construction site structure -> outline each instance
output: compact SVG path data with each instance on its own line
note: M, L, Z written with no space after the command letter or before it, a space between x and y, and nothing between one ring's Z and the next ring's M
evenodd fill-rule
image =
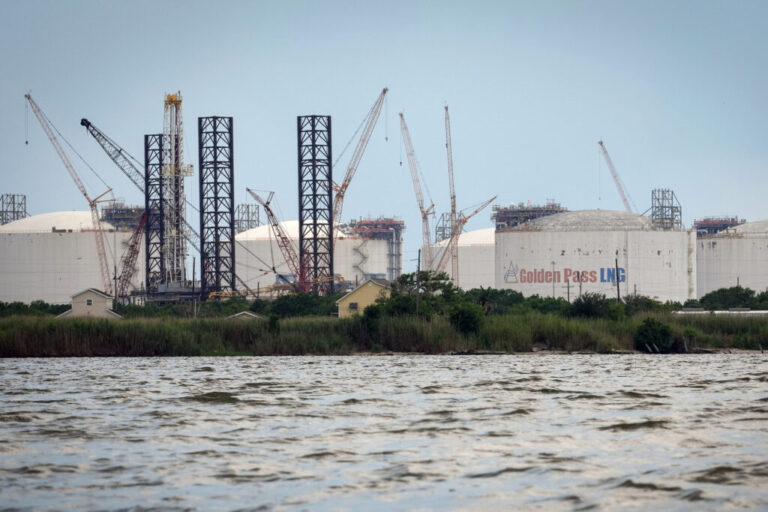
M651 217L652 225L659 229L666 230L677 230L682 229L682 212L680 203L672 190L668 189L653 189L652 195Z
M234 185L233 126L233 117L198 117L200 223L201 298L206 299L209 293L216 292L235 291L235 268Z
M344 226L344 229L354 236L358 237L364 241L371 240L383 240L387 242L387 272L386 276L381 276L370 274L363 272L364 277L373 277L384 278L390 281L396 280L402 273L402 234L405 229L405 222L394 218L380 217L373 219L364 219L354 220Z
M332 132L331 117L322 115L297 116L298 170L299 196L299 262L300 266L299 281L305 283L311 283L311 288L315 293L330 294L334 291L333 237L332 142Z
M496 230L502 230L515 227L538 218L568 211L569 210L553 200L549 200L543 205L538 205L520 202L516 205L505 206L493 205L491 219L495 222Z
M113 203L104 205L101 210L101 220L107 222L119 230L133 231L136 228L145 212L144 207L127 205L123 202L117 201Z
M129 241L127 250L121 260L120 269L121 269L119 277L116 277L116 298L124 303L128 303L128 288L137 269L137 263L141 242L143 238L144 228L146 224L146 214L143 210L136 227Z
M260 218L260 210L258 204L248 203L239 203L235 209L235 218L234 222L235 226L235 234L240 233L252 229L261 225Z
M435 239L435 243L438 243L443 240L450 238L452 231L452 216L450 212L444 212L438 218L435 225L434 233Z
M703 219L695 220L693 225L696 231L698 238L704 238L726 230L747 222L747 220L734 216L732 217L707 217Z
M0 225L2 225L28 217L26 202L26 195L22 194L2 194L0 197Z
M184 163L184 135L182 109L182 95L178 92L174 94L166 94L164 104L164 119L161 172L163 191L163 204L164 240L163 254L166 260L165 269L165 284L172 287L187 286L186 267L187 250L185 232L186 227L185 212L185 193L184 178L193 175L193 166Z

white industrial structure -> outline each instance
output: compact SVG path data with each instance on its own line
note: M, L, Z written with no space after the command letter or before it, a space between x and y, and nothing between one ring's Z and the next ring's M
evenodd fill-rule
M39 300L54 304L69 304L73 294L88 288L100 289L103 285L91 211L68 211L35 215L0 226L0 301L7 302L18 301L28 303ZM127 248L132 232L116 230L106 222L102 222L101 227L105 232L103 238L109 271L113 279L115 270L120 274L120 261ZM139 288L143 280L143 245L137 262L138 268L131 281L131 287Z
M477 288L492 288L495 284L495 228L491 227L461 233L458 238L458 280L453 275L453 265L446 266L445 271L459 288L466 290ZM436 259L440 259L448 244L450 239L445 239L433 246L432 253Z
M760 292L768 290L768 219L739 225L713 235L697 239L697 286L699 297L718 289L733 287L739 285Z
M292 281L293 277L276 241L270 225L264 225L236 234L235 257L235 272L252 291L280 283L282 276L287 281ZM387 279L392 257L391 253L393 244L383 239L368 239L349 235L340 230L334 246L334 272L350 284L361 283L368 278ZM294 249L298 253L299 224L298 220L279 222Z
M683 301L696 297L696 240L694 231L654 229L648 217L626 212L598 210L568 212L542 217L530 223L496 232L495 267L495 287L501 289L514 289L528 296L535 295L560 297L573 299L583 292L596 292L616 296L618 283L621 296L636 293L661 301Z

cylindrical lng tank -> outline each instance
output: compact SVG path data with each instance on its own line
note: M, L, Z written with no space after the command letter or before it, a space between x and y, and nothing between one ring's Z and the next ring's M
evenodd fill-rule
M458 287L467 290L483 287L488 288L494 287L495 229L491 227L467 232L459 235L458 244L458 279L453 274L453 266L449 255L446 256L446 261L443 271L447 273ZM432 247L434 266L438 263L447 246L449 240L445 239Z
M55 304L69 304L72 295L88 288L105 289L101 274L94 228L90 211L68 211L35 215L0 226L0 301L7 302L19 301L27 303L37 300ZM111 276L125 254L132 232L115 230L110 224L102 221L103 237L106 255ZM144 247L142 243L137 263L138 268L131 282L133 287L140 288L144 278Z
M262 225L236 235L235 254L236 273L246 284L249 288L254 290L267 287L284 282L283 276L290 281L294 279L269 225ZM334 274L342 277L348 284L360 283L370 277L386 279L389 262L389 243L385 240L367 239L340 233L334 247ZM299 220L290 220L281 223L282 228L290 240L294 253L299 256Z
M739 225L708 237L697 240L697 290L700 297L715 290L739 285L760 292L768 290L768 219Z
M496 288L518 290L526 296L536 295L560 297L574 300L580 293L595 292L615 297L634 293L662 301L683 301L696 297L696 282L695 233L687 230L660 230L653 227L648 217L619 211L588 210L567 212L544 217L520 226L496 231Z

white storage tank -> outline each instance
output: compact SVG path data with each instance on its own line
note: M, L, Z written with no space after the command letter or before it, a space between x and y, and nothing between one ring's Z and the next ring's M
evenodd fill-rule
M470 231L459 235L458 246L458 280L453 274L450 255L446 256L446 262L444 270L451 278L457 286L465 290L483 287L490 288L495 287L495 267L494 263L495 253L495 228L491 227ZM433 246L432 251L434 255L434 264L437 265L448 243L447 239Z
M697 242L697 265L698 269L697 286L699 297L718 289L732 287L739 285L760 292L768 290L768 220L745 223L707 237L700 238Z
M621 296L635 293L661 301L683 301L696 297L696 241L694 232L685 230L660 230L653 227L650 218L632 213L601 210L585 210L568 212L542 217L524 225L496 231L495 284L498 289L515 289L527 296L535 295L560 297L573 299L583 292L596 292L615 297L617 280Z
M235 257L236 274L252 289L263 288L279 283L278 275L293 279L290 269L282 254L269 225L263 225L236 234ZM391 260L390 245L386 240L368 239L340 233L336 240L334 251L334 273L341 276L349 283L362 282L369 277L387 279ZM299 220L290 220L281 223L282 228L290 240L295 254L299 255Z
M39 300L54 304L69 304L73 294L88 288L103 290L104 285L101 274L92 218L90 211L68 211L35 215L0 226L0 301L7 302L19 301L26 303ZM119 263L128 246L132 231L116 231L110 224L102 221L106 254L111 277L115 268L115 260ZM142 242L137 263L137 270L131 282L133 287L140 288L144 278L144 247Z

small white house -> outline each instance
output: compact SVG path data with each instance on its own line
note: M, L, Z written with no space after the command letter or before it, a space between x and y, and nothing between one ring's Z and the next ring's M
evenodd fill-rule
M113 297L101 291L94 288L89 288L72 296L72 308L57 316L57 318L72 318L76 317L95 318L103 318L118 319L123 317L111 309Z

